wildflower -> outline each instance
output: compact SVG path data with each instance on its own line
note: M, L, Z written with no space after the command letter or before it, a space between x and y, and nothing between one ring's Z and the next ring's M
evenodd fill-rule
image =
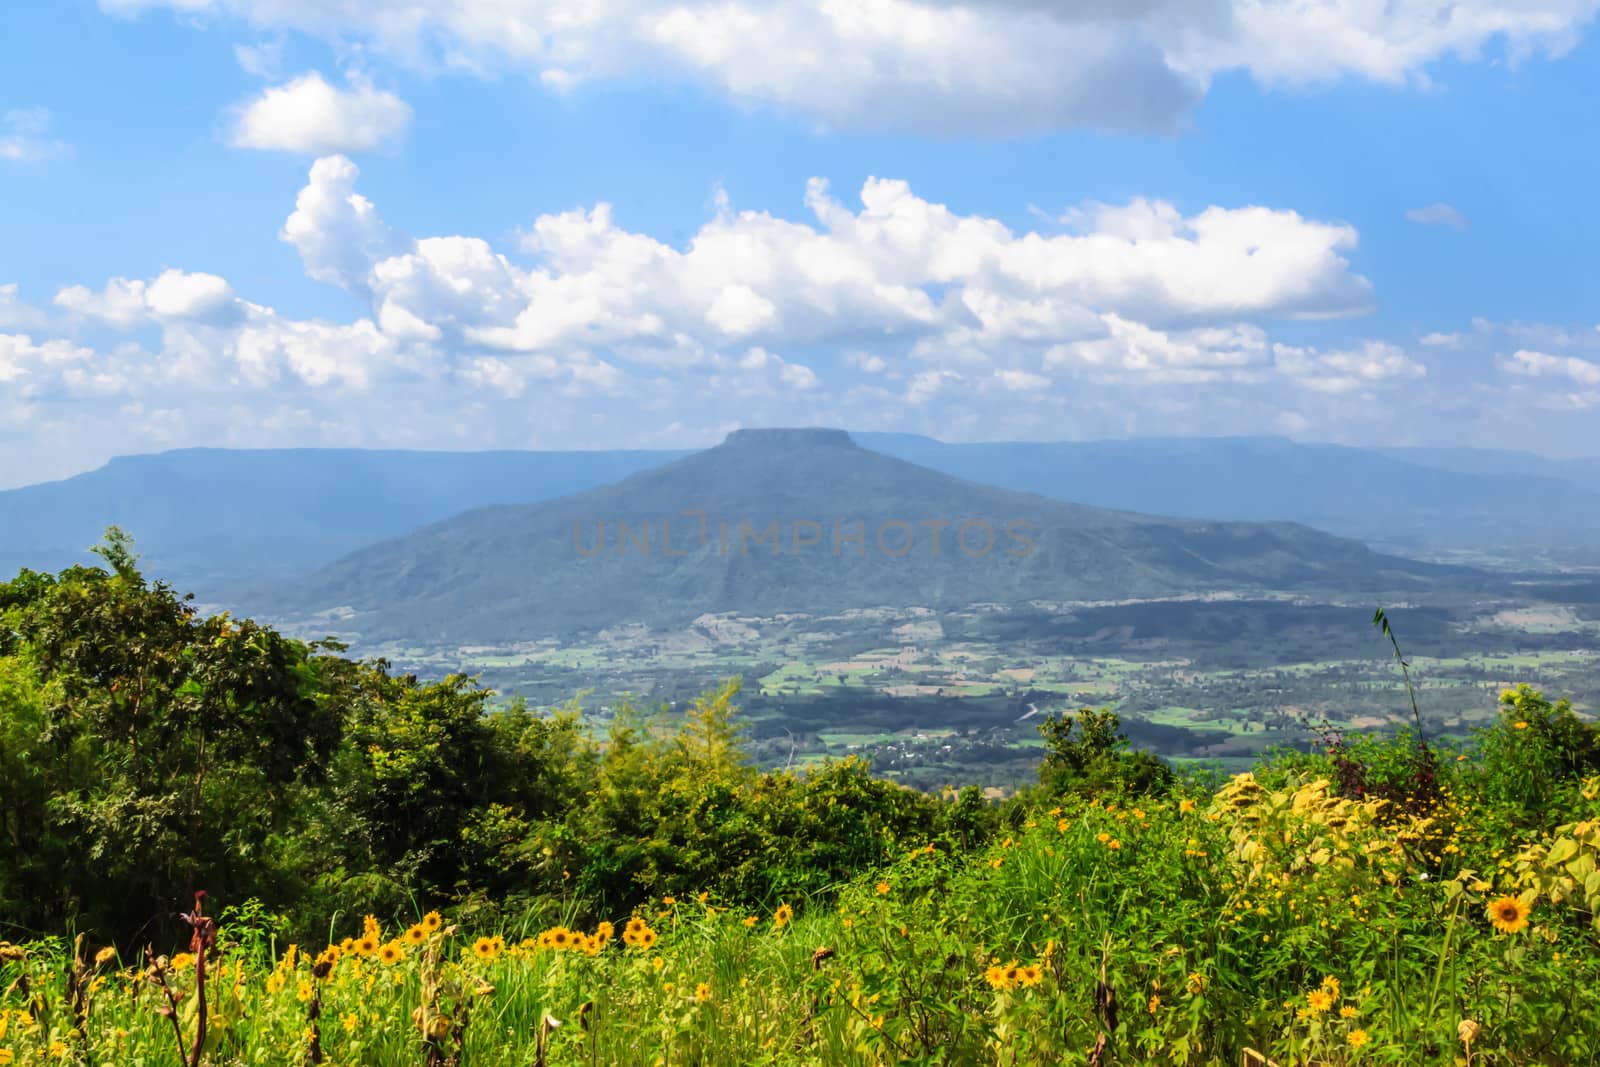
M1180 814L1187 814L1195 811L1198 803L1194 800L1185 798L1179 802L1179 810Z
M551 947L561 951L573 946L573 933L564 927L556 926L549 931Z
M420 924L409 927L403 936L406 943L413 945L420 945L427 939L428 931Z
M1039 966L1030 964L1019 968L1017 982L1024 987L1033 987L1039 985L1042 978L1042 970Z
M497 953L494 939L487 937L479 937L473 944L473 953L476 958L483 961L491 961L496 957Z
M759 916L754 915L750 915L743 920L743 924L747 927L754 927L759 921Z
M711 997L711 987L706 983L702 982L697 985L695 992L695 997L698 1002L707 1002Z
M1357 1009L1351 1005L1345 1003L1339 1010L1340 1016L1347 1019L1356 1017L1359 1014Z
M1205 982L1203 977L1200 973L1196 972L1189 975L1187 981L1187 988L1190 995L1198 995L1203 991Z
M1313 1014L1319 1015L1329 1010L1333 1004L1333 996L1323 988L1309 992L1306 997L1308 1010Z
M773 917L774 926L781 927L786 925L791 921L793 914L793 909L786 903L779 906Z
M365 935L354 942L353 951L362 958L370 958L378 951L379 943L375 936Z
M1161 1005L1161 999L1159 995L1152 995L1147 1002L1147 1011L1151 1014L1156 1014Z
M635 943L641 949L648 950L656 944L658 936L654 930L647 927L645 930L640 933Z
M1058 832L1064 833L1070 827L1070 821L1065 818L1059 818L1056 823L1056 828Z
M94 962L96 966L101 966L115 959L117 955L117 950L113 947L108 946L102 949L96 954Z
M442 919L440 915L437 911L430 911L424 915L420 925L428 932L431 933L438 930L442 924Z
M405 950L398 941L391 941L381 947L378 954L380 962L386 966L392 966L402 961L405 957Z
M1122 846L1120 840L1114 838L1106 842L1107 848L1111 850L1119 850Z
M1367 1044L1370 1039L1368 1033L1363 1029L1358 1028L1351 1031L1347 1037L1348 1044L1353 1048L1359 1048Z
M171 958L169 965L173 971L182 971L194 965L194 956L189 953L178 953Z
M1110 833L1102 832L1096 835L1096 841L1103 844L1108 842L1110 839Z
M881 895L889 893L891 888L890 884L886 881L879 881L876 885L876 892Z
M1497 930L1509 934L1514 934L1526 928L1531 910L1530 905L1517 897L1505 896L1488 903L1486 910L1487 918Z
M675 896L664 896L662 901L663 905L668 907L675 906L677 902Z
M993 964L985 970L985 980L992 988L1002 991L1011 988L1013 981L1010 972L1014 969L998 964Z
M1519 730L1523 730L1527 729L1529 724L1525 721L1519 721L1513 724L1513 728Z
M341 1022L346 1032L354 1032L359 1025L359 1014L353 1011L345 1014L341 1018Z

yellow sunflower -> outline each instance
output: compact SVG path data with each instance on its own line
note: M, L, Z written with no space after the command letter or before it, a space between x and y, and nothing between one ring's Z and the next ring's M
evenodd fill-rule
M793 910L789 904L782 904L777 909L773 917L774 926L781 927L787 925L791 920L793 916Z
M1511 934L1519 932L1527 927L1531 906L1518 897L1505 896L1489 902L1486 909L1487 918L1496 929L1504 933Z
M392 966L402 961L405 957L405 951L402 945L396 941L391 941L380 948L378 955L380 962L387 966Z
M436 911L430 911L422 917L421 926L429 933L433 932L439 929L442 924L442 916Z
M409 927L404 935L405 942L412 945L420 945L427 939L428 931L420 924Z

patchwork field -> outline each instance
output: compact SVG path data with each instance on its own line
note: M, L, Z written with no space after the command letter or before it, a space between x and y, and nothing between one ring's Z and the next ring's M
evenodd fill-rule
M705 615L680 631L621 626L582 640L545 640L501 647L442 648L390 647L377 650L401 667L431 676L470 671L502 694L545 707L580 698L587 719L601 727L623 702L671 711L709 686L735 675L744 681L740 701L757 759L773 767L850 754L867 755L881 772L926 788L950 784L1013 785L1029 780L1042 716L1089 705L1116 709L1134 743L1175 760L1208 762L1232 772L1272 746L1303 744L1320 729L1379 730L1411 716L1390 646L1371 628L1369 605L1210 598L1087 605L1046 604L938 615L925 609L854 611L834 616ZM1410 659L1426 723L1440 734L1461 737L1493 715L1495 693L1519 680L1571 695L1581 714L1600 706L1600 628L1591 606L1540 602L1398 607L1391 613Z

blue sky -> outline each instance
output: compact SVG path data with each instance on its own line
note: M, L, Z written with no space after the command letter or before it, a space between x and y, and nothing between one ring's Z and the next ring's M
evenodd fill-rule
M1599 214L1591 206L1600 153L1589 102L1600 98L1599 0L1402 0L1381 6L1360 0L971 0L676 0L12 0L0 40L0 486L68 474L122 453L186 446L590 447L710 444L735 425L815 423L985 440L1275 432L1308 440L1520 447L1559 455L1600 454Z

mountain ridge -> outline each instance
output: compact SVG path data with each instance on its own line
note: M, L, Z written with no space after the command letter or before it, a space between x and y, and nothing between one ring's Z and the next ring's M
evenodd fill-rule
M844 432L780 431L732 434L722 444L587 492L544 502L477 509L355 552L305 578L260 595L268 615L304 622L333 618L362 641L490 644L604 628L631 621L672 627L704 614L731 611L768 615L885 607L964 608L974 604L1160 597L1201 592L1305 588L1418 589L1453 570L1377 554L1361 544L1292 523L1230 523L1114 511L983 485L860 447Z

